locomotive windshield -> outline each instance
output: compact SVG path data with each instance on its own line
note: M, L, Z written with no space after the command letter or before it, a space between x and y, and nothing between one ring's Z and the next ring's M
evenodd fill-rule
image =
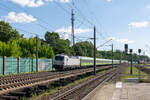
M55 56L55 60L58 61L63 61L64 60L64 56Z

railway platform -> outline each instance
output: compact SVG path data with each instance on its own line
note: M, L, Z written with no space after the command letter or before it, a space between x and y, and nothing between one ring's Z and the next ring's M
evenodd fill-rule
M83 100L150 100L150 83L119 83L113 84L115 83L110 83L108 84L107 84L102 87L99 86L85 97Z

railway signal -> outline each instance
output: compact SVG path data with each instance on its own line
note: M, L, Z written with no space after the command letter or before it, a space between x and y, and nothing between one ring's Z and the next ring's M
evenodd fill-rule
M133 55L132 54L133 50L131 49L130 49L131 61L130 73L132 76L133 72L133 68L132 70L133 62Z
M128 60L127 56L128 52L128 44L125 44L124 47L125 51L124 49L125 53L123 54L125 55L125 59Z
M138 49L139 56L138 63L139 71L138 69L139 79L140 80L141 73L140 68L141 70L140 65L140 55L142 50L140 49Z
M139 57L138 65L139 63L140 65L140 55L142 50L140 49L138 49Z
M138 49L138 53L140 54L141 53L141 49Z
M128 51L128 44L125 44L124 48L125 46L125 52L127 55Z

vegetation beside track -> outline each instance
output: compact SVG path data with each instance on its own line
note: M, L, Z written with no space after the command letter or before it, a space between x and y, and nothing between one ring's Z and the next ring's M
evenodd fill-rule
M123 76L121 77L121 81L124 82L126 82L124 81L128 78L138 78L138 69L135 67L133 67L133 75L130 75L130 67L127 67L125 71ZM145 72L141 72L141 75L143 75L139 78L144 78L142 79L147 78L148 78L147 74Z
M49 95L50 95L59 91L60 90L65 88L74 86L83 82L89 79L94 77L95 76L91 75L80 79L68 84L65 86L61 86L56 88L52 87L51 86L50 90L43 93L39 95L33 95L33 97L29 99L24 99L27 100L38 100L44 96ZM107 71L109 70L103 70L105 71L101 71L96 74L102 74L106 72ZM112 68L108 69L111 70L112 70Z
M149 69L150 69L150 67L144 67Z
M141 66L146 68L150 68L150 64L140 64Z

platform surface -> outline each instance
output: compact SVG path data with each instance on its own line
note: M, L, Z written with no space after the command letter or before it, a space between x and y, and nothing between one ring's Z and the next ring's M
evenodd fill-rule
M86 97L82 100L150 100L150 83L119 83L115 84L111 83L112 84L107 84L101 88L99 87L92 92Z

